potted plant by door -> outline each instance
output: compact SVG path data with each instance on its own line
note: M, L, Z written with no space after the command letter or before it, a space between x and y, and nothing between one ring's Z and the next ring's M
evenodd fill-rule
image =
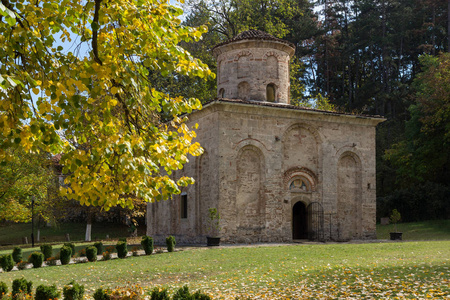
M394 232L390 232L390 240L402 240L402 232L398 232L397 229L397 223L400 222L401 218L401 214L399 213L397 209L393 209L392 213L390 217L390 222L394 224Z
M209 208L208 230L209 235L207 237L207 246L219 246L220 244L220 239L219 235L220 229L220 215L216 208Z

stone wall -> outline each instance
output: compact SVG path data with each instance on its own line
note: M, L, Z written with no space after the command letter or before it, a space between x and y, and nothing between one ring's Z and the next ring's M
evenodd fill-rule
M198 123L197 139L205 149L205 154L189 163L182 172L197 179L195 185L187 188L189 213L187 220L180 220L179 196L168 202L149 205L149 234L154 236L158 234L162 237L170 233L176 235L181 242L204 243L206 232L205 227L208 207L217 207L221 215L221 236L225 242L234 243L275 242L292 241L293 206L300 201L306 206L317 201L325 212L322 227L324 239L341 240L375 238L375 126L384 119L294 109L282 105L268 106L217 100L205 106L203 110L190 115L190 125Z

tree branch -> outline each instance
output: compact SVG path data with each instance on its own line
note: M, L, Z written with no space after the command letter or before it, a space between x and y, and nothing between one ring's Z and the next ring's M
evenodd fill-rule
M103 0L95 0L95 5L94 9L95 9L94 13L94 17L92 22L91 25L93 32L92 41L92 45L94 57L94 59L98 64L102 65L102 62L99 57L98 52L98 36L99 22L98 24L100 5L102 1Z

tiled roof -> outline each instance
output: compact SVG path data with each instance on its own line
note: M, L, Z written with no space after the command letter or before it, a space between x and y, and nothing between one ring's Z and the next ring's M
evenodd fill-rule
M235 99L223 98L217 98L207 102L203 105L204 107L213 102L220 102L237 103L251 105L270 107L274 107L288 109L304 111L309 111L322 113L332 115L342 115L351 116L359 118L382 119L384 119L384 117L377 115L373 115L359 114L357 115L344 112L340 112L323 110L306 107L292 105L288 104L268 102L263 101Z
M213 49L233 42L244 40L266 40L277 41L288 45L295 49L295 45L292 43L275 37L265 32L259 30L255 30L251 29L253 30L249 30L242 32L234 37L226 41L216 45Z

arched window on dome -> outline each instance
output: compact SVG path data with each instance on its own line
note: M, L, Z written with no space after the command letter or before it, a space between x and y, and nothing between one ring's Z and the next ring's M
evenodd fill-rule
M240 82L238 85L238 98L244 100L248 100L248 99L250 92L250 87L249 83L244 81L245 82Z
M272 84L268 84L266 88L266 101L271 102L276 102L276 89L275 84L271 83Z

